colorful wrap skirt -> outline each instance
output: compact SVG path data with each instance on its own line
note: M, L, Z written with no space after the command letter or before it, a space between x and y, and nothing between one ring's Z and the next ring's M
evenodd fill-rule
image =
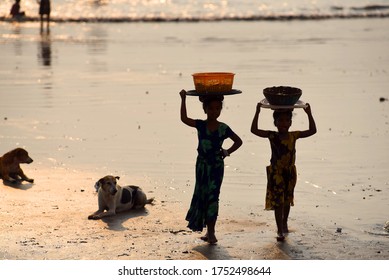
M276 168L271 165L266 167L267 175L267 187L265 205L265 210L273 210L278 207L283 205L287 205L294 206L294 189L296 184L297 178L297 174L295 165L288 167L280 168Z

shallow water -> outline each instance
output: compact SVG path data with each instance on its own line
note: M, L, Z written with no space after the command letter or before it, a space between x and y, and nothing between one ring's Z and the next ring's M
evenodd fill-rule
M51 16L53 20L58 21L141 21L202 20L252 20L265 19L269 20L300 19L342 18L365 17L376 17L389 16L389 0L361 1L352 0L340 1L315 0L271 1L229 0L210 1L206 0L109 0L89 0L85 1L71 0L54 0L52 4L52 11ZM30 19L38 19L38 5L35 0L22 0L22 8ZM14 0L5 0L0 3L0 16L6 17Z

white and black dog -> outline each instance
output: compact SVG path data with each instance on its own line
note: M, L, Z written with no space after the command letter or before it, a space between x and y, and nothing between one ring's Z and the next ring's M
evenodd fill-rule
M92 214L88 216L88 219L94 219L94 220L115 215L117 213L127 211L133 209L138 209L143 208L146 204L150 204L153 202L154 198L147 199L146 195L140 187L134 186L126 186L122 187L117 184L117 180L121 177L116 176L112 176L108 175L98 180L95 185L96 190L98 193L98 210Z

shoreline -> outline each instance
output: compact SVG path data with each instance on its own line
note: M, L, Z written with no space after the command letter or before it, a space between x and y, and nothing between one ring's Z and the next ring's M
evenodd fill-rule
M334 20L345 19L343 20L364 19L382 19L389 18L389 13L375 13L373 14L335 14L331 15L327 14L307 15L282 15L284 14L276 15L237 16L215 17L189 17L185 18L175 17L162 17L158 16L146 17L126 17L112 18L106 17L107 18L100 17L92 18L83 17L75 19L76 18L60 18L52 17L49 22L56 23L185 23L216 22L271 22L278 21L282 22L297 21L313 21ZM14 19L8 16L0 16L0 22L17 22L21 23L26 22L39 22L41 21L39 16L25 16L19 19ZM48 22L44 21L45 25Z

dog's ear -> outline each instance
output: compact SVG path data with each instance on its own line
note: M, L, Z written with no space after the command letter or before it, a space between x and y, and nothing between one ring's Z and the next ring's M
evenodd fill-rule
M115 177L118 181L120 178L119 176L115 176Z
M96 190L97 193L99 189L103 183L103 178L102 178L96 182L94 186Z
M19 151L20 154L24 155L28 155L28 154L27 150L26 150L22 148L20 148Z
M23 156L23 150L21 148L17 148L13 151L15 151L15 155L19 158Z

